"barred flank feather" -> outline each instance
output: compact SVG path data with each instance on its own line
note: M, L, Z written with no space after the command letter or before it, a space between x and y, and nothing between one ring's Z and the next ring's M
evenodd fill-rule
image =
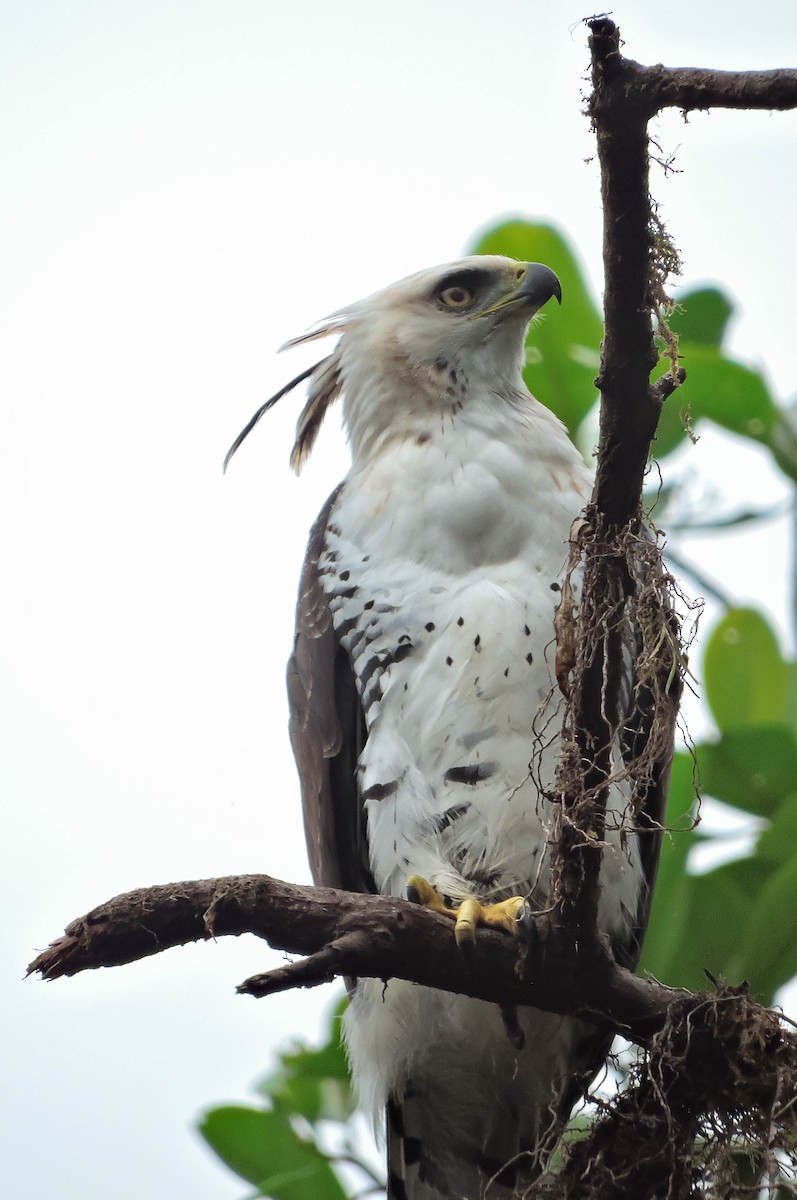
M426 1081L426 1086L409 1079L400 1097L393 1095L387 1104L387 1200L510 1200L530 1184L536 1173L534 1155L523 1152L520 1125L525 1124L511 1109L505 1112L506 1126L488 1135L486 1129L459 1128L444 1106L451 1098L450 1090L438 1081ZM533 1125L534 1109L523 1117Z

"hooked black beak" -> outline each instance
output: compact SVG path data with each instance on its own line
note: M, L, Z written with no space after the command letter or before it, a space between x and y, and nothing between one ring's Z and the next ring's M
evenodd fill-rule
M554 295L561 304L561 287L557 276L552 270L543 264L534 263L520 264L511 271L518 286L510 290L502 291L500 297L488 307L473 313L471 319L477 319L491 316L504 310L515 312L522 310L529 319Z
M524 299L532 308L534 312L538 311L552 296L561 304L562 299L561 286L557 275L547 266L537 263L528 263L526 274L515 296Z

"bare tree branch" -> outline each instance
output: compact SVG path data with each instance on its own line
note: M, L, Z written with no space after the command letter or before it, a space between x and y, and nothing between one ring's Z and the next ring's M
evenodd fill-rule
M600 856L593 851L602 838L620 702L624 620L641 628L636 607L645 581L654 581L647 616L654 618L654 645L662 638L666 651L647 674L649 737L663 747L673 736L678 701L668 683L681 669L677 625L667 605L667 575L657 550L639 572L642 483L662 403L687 377L676 363L677 343L661 323L667 277L678 265L677 254L655 214L649 195L648 120L662 107L788 108L797 106L797 71L731 73L643 66L621 57L619 31L610 19L590 19L593 91L588 105L598 141L604 217L605 333L597 385L601 393L601 427L595 488L573 545L569 573L583 569L582 599L569 628L568 613L557 620L557 635L577 651L564 687L567 699L558 780L562 788L560 830L553 854L551 906L558 927L578 938L595 937ZM731 1037L712 1004L675 1003L635 1081L568 1156L560 1174L534 1188L535 1195L568 1198L662 1197L679 1200L695 1195L696 1138L704 1135L700 1166L728 1183L728 1162L740 1136L747 1152L778 1174L776 1152L793 1151L795 1121L790 1109L778 1104L777 1097L797 1083L797 1058L792 1038L785 1050L775 1014L744 1009L748 998L734 993ZM667 341L672 370L655 384L649 378L658 358L653 335L655 323ZM650 652L644 629L636 667ZM632 780L636 792L645 781L643 772ZM750 1094L751 1075L763 1090Z
M309 957L246 982L238 990L261 997L294 986L315 986L339 976L398 978L503 1004L528 1004L559 1012L571 1012L610 1026L643 1043L661 1024L674 992L652 981L643 981L616 965L605 950L574 968L572 944L549 928L543 915L528 921L523 979L516 972L517 946L513 939L498 931L480 930L473 955L466 958L455 944L451 919L404 900L288 884L261 874L177 883L142 889L115 897L69 925L64 934L34 960L28 969L50 980L103 966L121 965L194 941L251 932L267 940L273 948Z
M654 252L654 230L648 184L648 107L627 101L627 68L619 53L619 32L607 18L590 22L593 89L589 107L596 133L601 172L604 221L605 331L597 386L601 395L597 472L591 500L573 542L567 577L583 572L581 602L572 614L573 629L567 629L568 613L557 621L557 634L576 650L565 687L566 700L557 788L561 795L559 832L553 856L550 906L579 943L596 938L601 854L595 852L604 839L606 807L620 724L628 720L622 709L625 658L634 657L637 676L640 661L650 663L653 676L638 693L651 710L638 716L657 733L652 743L666 758L674 737L681 663L678 631L669 600L668 576L658 549L641 541L643 480L664 399L686 378L682 369L671 371L667 384L651 384L650 375L659 358L654 342L654 313L664 300L663 285L667 262ZM630 773L635 809L645 807L645 794L656 782L651 775L649 752ZM637 605L643 596L648 606L648 622L641 620ZM635 647L639 629L644 633L643 643Z
M593 958L573 954L572 940L538 914L528 926L523 980L515 970L516 944L506 933L481 930L472 959L466 960L455 945L449 918L405 901L294 885L258 875L183 882L121 894L74 923L29 967L49 980L93 968L123 964L192 941L252 932L279 948L307 957L245 982L238 991L261 997L289 987L314 986L341 974L404 979L502 1004L525 1004L578 1016L619 1031L649 1049L632 1084L598 1121L588 1137L576 1142L560 1173L536 1184L533 1195L559 1200L584 1200L689 1195L689 1191L670 1191L673 1182L686 1186L691 1178L690 1148L705 1110L735 1131L738 1113L760 1112L759 1127L772 1137L771 1113L777 1114L777 1145L795 1133L795 1114L789 1101L797 1087L797 1039L774 1014L757 1004L740 988L695 996L640 979L616 965L605 951Z
M584 571L580 605L569 614L564 604L573 593L566 585L557 622L558 675L567 699L556 788L561 801L559 831L553 853L550 905L559 924L581 943L595 937L601 845L622 705L622 659L633 643L634 629L644 631L635 664L647 663L647 711L638 714L653 746L666 750L674 735L682 660L677 622L669 602L670 580L657 549L645 548L640 538L642 485L663 402L687 377L676 361L677 344L662 323L667 277L678 265L677 254L652 207L649 191L649 119L668 104L683 107L789 108L797 106L797 71L727 72L642 66L621 56L619 30L607 16L589 19L593 90L588 105L597 138L604 215L605 329L597 386L601 394L598 460L593 495L574 536L567 578ZM652 785L649 753L629 771L637 807L644 804L644 789ZM656 326L668 340L671 371L654 383L650 377L659 357L654 340ZM640 621L639 598L644 597L646 621Z

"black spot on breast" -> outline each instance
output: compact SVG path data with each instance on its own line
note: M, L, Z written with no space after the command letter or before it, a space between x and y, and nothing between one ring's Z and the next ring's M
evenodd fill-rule
M561 590L560 586L558 582L554 582L550 584L550 589L555 592L559 592Z
M471 807L470 802L465 802L449 808L442 813L434 816L429 823L432 829L437 833L441 833L466 812Z
M504 677L508 677L510 668L508 666L504 671Z
M494 774L497 768L497 762L485 762L448 769L444 776L444 781L448 782L461 783L472 786L488 778Z
M431 621L425 624L425 628L427 632L431 632L435 630L435 624Z
M526 656L526 660L529 665L533 662L533 657L532 653L528 653Z
M450 667L453 663L453 659L449 656L447 656L446 661L446 665Z
M362 801L372 800L381 801L396 793L398 786L398 781L394 780L384 784L375 784L363 791L361 797Z
M480 648L481 639L480 635L476 635L474 642L474 648L478 651Z
M448 364L446 360L441 358L439 358L435 361L434 365L437 370L441 372L445 372L448 368Z
M531 632L529 627L526 623L526 625L524 625L524 633L526 636L530 636L530 632Z
M363 606L365 610L371 610L374 606L375 602L373 599L366 602Z
M497 731L497 726L493 725L488 727L465 734L457 738L457 742L467 750L473 749L477 745L495 735Z
M456 369L451 367L448 373L448 377L452 384L456 384L458 380L458 374Z
M347 581L350 577L350 570L346 570L340 573L339 578L343 581Z
M457 620L457 625L461 627L462 626L464 625L464 619L461 615Z

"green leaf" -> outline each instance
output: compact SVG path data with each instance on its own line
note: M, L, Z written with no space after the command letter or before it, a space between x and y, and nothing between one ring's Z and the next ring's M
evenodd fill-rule
M675 391L663 405L654 448L656 456L661 458L682 443L690 429L704 417L732 432L768 446L785 472L797 479L797 439L786 423L782 411L775 402L763 377L753 369L723 356L716 347L684 340L679 343L679 354L687 374L686 383ZM669 371L669 363L661 362L657 377Z
M789 860L797 849L797 790L784 798L774 813L767 827L759 836L756 847L756 855L762 859L775 865L781 865Z
M272 1107L286 1113L300 1115L312 1125L323 1116L323 1095L321 1081L312 1079L302 1079L286 1073L281 1067L263 1081L258 1089L270 1099Z
M597 399L594 380L598 370L602 327L602 321L573 252L561 234L550 226L514 219L488 232L478 241L473 252L480 254L502 254L524 261L538 261L546 264L558 274L562 288L562 312L555 311L555 304L545 309L544 319L532 324L528 344L528 364L523 375L531 392L564 422L572 436Z
M705 969L732 982L739 982L730 972L738 945L739 932L749 912L751 900L764 873L753 859L734 861L701 875L686 876L683 881L688 909L686 920L681 922L681 936L670 963L666 979L667 985L702 990L707 986Z
M787 714L789 722L797 730L797 662L791 662L789 666L789 685L787 705Z
M792 481L797 482L797 406L793 405L787 408L779 408L778 417L770 433L769 444L776 462L784 472Z
M732 303L723 292L716 288L701 288L679 294L677 298L677 307L670 316L668 323L671 330L678 335L679 339L695 344L720 348L728 321L734 310Z
M317 1200L346 1200L346 1195L328 1161L314 1145L298 1137L284 1114L240 1106L221 1106L206 1113L199 1125L199 1131L215 1152L234 1173L259 1188L260 1194L278 1200L307 1200L308 1195Z
M707 417L726 429L759 442L768 444L780 415L778 408L763 377L753 369L725 357L715 348L683 341L678 349L688 377L680 395L682 402L690 404L694 419Z
M784 797L792 791L797 770L797 736L793 727L783 724L768 726L751 726L727 731L719 742L702 744L697 749L701 791L739 809L770 818Z
M753 369L723 356L715 347L682 340L679 345L679 354L687 374L686 383L672 394L663 405L654 447L656 457L661 458L679 446L700 420L706 418L734 433L768 446L783 470L793 479L797 479L797 438L773 398L763 377ZM661 362L656 378L669 370L669 363Z
M765 1002L771 1001L774 992L797 974L797 850L766 881L755 899L742 927L742 934L732 968L734 973L747 979L753 992Z
M335 1007L331 1015L327 1042L320 1048L309 1048L301 1043L280 1054L278 1068L258 1084L258 1090L272 1105L286 1112L299 1114L312 1124L321 1119L344 1121L356 1109L342 1037L342 1017L347 1002L345 997Z
M680 387L667 398L662 406L652 451L655 458L660 459L680 446L687 436L687 429L693 417L685 387ZM662 363L654 373L656 379L669 372L669 363Z
M641 970L668 982L676 967L681 945L689 929L691 890L692 880L685 874L688 855L696 840L695 830L691 826L695 795L693 780L693 763L690 755L679 753L674 755L663 842L650 919L641 957Z
M776 637L764 617L753 609L732 609L714 628L705 651L704 664L706 698L715 720L721 730L735 729L743 726L779 723L787 718L789 695L789 667L781 656Z
M341 1038L341 1023L338 1017L332 1039L319 1049L302 1049L298 1051L288 1052L283 1055L283 1061L297 1076L308 1079L321 1079L325 1078L348 1079L348 1068L345 1050Z
M740 977L735 974L733 961L738 945L739 933L750 910L751 902L766 880L768 871L765 865L754 857L750 856L726 863L695 878L693 926L688 938L691 948L689 955L693 972L693 988L702 975L703 981L700 986L705 986L705 968L716 975L726 977L730 983L740 982Z

